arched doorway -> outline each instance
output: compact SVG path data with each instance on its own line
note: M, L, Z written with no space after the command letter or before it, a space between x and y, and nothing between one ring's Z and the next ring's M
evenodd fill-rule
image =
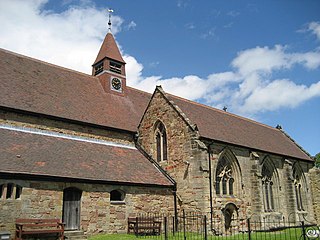
M238 208L235 204L231 203L228 203L222 210L224 217L225 226L225 230L232 230L230 229L232 225L231 226L232 221L237 220L238 216Z
M65 224L65 230L79 230L80 228L80 211L81 199L82 191L76 188L72 187L64 189L63 200L63 221Z

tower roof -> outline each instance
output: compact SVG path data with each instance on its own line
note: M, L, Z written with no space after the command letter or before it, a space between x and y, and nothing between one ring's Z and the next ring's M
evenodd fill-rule
M105 58L107 58L118 61L118 62L125 63L125 62L122 57L118 47L112 34L112 33L108 32L101 46L100 50L94 63L92 64L94 65Z

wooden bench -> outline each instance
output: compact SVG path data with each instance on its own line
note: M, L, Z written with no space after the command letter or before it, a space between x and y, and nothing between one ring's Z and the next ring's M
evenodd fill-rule
M161 231L161 221L153 217L138 217L134 218L128 218L128 233L129 235L132 231L135 235L160 235Z
M16 229L15 240L22 240L22 236L25 235L31 235L48 234L52 234L57 233L60 239L63 240L64 238L64 224L59 221L61 220L57 219L16 219Z

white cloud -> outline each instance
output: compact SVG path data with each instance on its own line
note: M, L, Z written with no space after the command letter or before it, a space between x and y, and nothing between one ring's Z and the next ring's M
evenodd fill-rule
M156 85L162 85L165 91L193 100L201 100L208 104L221 108L226 104L231 111L248 115L263 111L272 111L283 107L291 108L320 95L320 81L309 86L299 85L288 79L273 79L274 73L278 71L290 69L298 65L302 66L308 70L318 69L320 65L320 52L316 50L307 52L290 52L288 47L280 45L272 47L256 47L239 52L231 64L232 70L224 72L213 73L205 77L191 75L180 77L163 78L162 76L143 76L143 66L135 57L128 55L121 49L126 63L127 79L128 85L150 92L154 91ZM6 11L0 11L0 47L53 63L90 74L91 67L107 30L107 24L106 9L98 9L92 4L88 4L88 0L83 0L80 6L71 5L73 0L63 2L69 6L65 12L57 13L42 10L47 1L43 0L12 0L8 1L0 1L0 9L6 9ZM124 21L120 16L112 16L114 34L120 31ZM315 22L309 24L309 30L319 37L319 23ZM203 37L215 37L215 29L211 28ZM123 29L133 29L137 25L132 21ZM180 7L187 2L179 1Z
M277 45L273 48L265 47L257 47L252 49L248 49L238 53L238 55L232 62L232 66L236 68L240 73L244 75L248 75L252 73L270 73L275 70L286 69L291 68L293 64L301 64L310 69L314 69L320 67L320 52L316 51L312 52L300 53L286 53L286 46Z
M216 33L214 32L216 32L216 28L214 27L210 29L204 33L203 32L200 36L200 38L204 39L216 37Z
M315 69L320 67L320 52L316 51L301 53L288 53L286 46L277 45L273 48L265 47L258 47L240 52L236 58L232 61L232 65L242 78L240 85L229 99L234 110L243 114L249 114L266 111L272 111L284 107L295 107L311 98L320 96L320 91L316 95L315 90L319 89L320 82L315 85L308 87L304 85L298 85L288 79L284 80L272 80L273 73L280 70L293 68L293 66L299 64L310 70Z
M233 10L231 12L230 10L227 14L227 15L232 17L236 17L240 15L240 12Z
M127 31L128 30L132 30L130 29L134 30L135 30L135 29L137 25L134 21L132 21L125 27Z
M282 80L275 80L263 87L257 87L245 101L244 105L241 107L247 112L252 112L267 111L272 111L280 108L281 107L286 107L293 108L297 106L303 102L308 100L314 97L320 97L320 82L313 84L309 87L302 85L298 85L291 81L286 79Z
M190 29L191 30L196 28L194 23L192 22L188 22L190 23L186 23L185 26L186 29Z
M43 8L47 1L43 0L30 0L28 1L14 0L8 1L0 1L0 9L7 9L4 11L0 11L0 19L1 23L0 30L0 47L17 52L46 61L87 73L91 73L91 65L95 59L98 50L107 30L106 9L99 10L94 7L88 7L88 4L80 6L72 6L65 11L60 13L56 13L44 11ZM112 28L114 35L118 32L123 21L119 16L113 16L112 19L113 24Z
M314 33L317 37L319 41L320 39L320 22L311 22L310 24L309 22L308 29L309 30L313 32L311 33Z

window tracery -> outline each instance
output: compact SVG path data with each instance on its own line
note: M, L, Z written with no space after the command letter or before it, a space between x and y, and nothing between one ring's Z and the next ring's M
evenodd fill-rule
M234 168L234 166L232 166L232 162L228 160L224 155L219 161L216 170L216 185L215 187L217 196L218 195L226 195L233 196L234 194L234 188L236 176Z
M266 212L270 212L275 210L274 197L274 186L273 175L273 171L272 167L268 164L265 163L262 168L262 188L264 200L264 207Z

